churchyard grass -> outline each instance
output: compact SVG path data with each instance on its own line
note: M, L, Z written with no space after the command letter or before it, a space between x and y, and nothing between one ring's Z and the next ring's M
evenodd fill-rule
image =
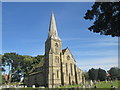
M120 81L111 81L113 82L107 81L108 82L104 81L100 81L102 82L97 82L96 86L98 87L96 88L111 88L111 85L115 86L116 88L120 88ZM82 84L80 85L72 85L62 86L60 87L62 90L66 88L82 88L83 87ZM33 88L31 87L27 87L25 88L18 88L18 90L22 90L20 89L25 90L23 89L28 90L32 90L36 89L39 90L41 88L37 87ZM14 88L10 88L10 90L17 90ZM94 84L90 87L93 88L94 88L95 85ZM46 88L45 86L44 90L48 90L47 86ZM3 89L1 90L5 90L7 89ZM89 87L84 87L87 88ZM54 90L56 90L55 88ZM12 85L13 85L13 84L12 83Z
M96 88L111 88L111 85L116 86L114 87L120 88L120 81L112 81L112 83L109 81L105 82L107 81L100 81L102 82L97 82L96 86L98 87ZM82 88L82 85L69 85L65 86L61 86L60 88L79 88L77 87ZM90 87L93 88L94 88L95 85L94 84ZM86 86L85 88L87 88Z
M100 81L102 82L97 82L96 86L98 87L96 88L111 88L111 85L116 86L114 87L120 88L120 81L112 81L112 83L109 81L105 82L107 81ZM94 85L92 85L92 88L94 88Z

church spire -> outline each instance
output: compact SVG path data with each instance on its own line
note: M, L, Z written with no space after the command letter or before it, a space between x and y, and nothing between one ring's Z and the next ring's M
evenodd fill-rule
M50 22L49 30L48 35L48 40L50 38L60 40L59 36L58 35L56 24L55 19L53 11L52 14Z

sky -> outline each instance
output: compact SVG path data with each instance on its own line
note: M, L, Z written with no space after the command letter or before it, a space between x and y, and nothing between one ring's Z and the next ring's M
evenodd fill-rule
M86 20L82 17L84 17L87 10L90 9L93 4L93 2L75 2L77 3L69 2L55 2L57 3L49 2L20 2L12 3L4 2L2 5L2 54L11 52L15 52L21 55L32 55L30 56L44 55L45 49L45 42L47 38L50 21L50 19L52 11L54 12L57 25L58 32L60 37L62 41L62 47L63 49L67 47L69 48L73 55L76 61L78 67L85 71L89 70L91 68L101 68L107 70L108 70L112 67L118 66L118 38L116 37L107 36L98 34L99 33L94 33L88 30L88 26L89 28L93 23L93 21Z

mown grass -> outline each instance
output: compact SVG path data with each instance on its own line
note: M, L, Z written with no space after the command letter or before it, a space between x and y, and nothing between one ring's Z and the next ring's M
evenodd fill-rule
M113 81L112 83L109 81L105 82L107 81L100 81L102 82L97 82L96 86L98 87L96 88L111 88L111 85L115 86L116 88L120 88L120 81ZM72 85L62 86L59 88L83 88L82 84L80 85ZM90 87L93 88L94 88L95 85L94 84ZM89 88L87 87L85 86L85 88Z
M102 81L100 82L99 82L96 84L97 88L111 88L111 86L116 86L114 87L120 88L119 85L120 87L120 81L114 81L111 83L110 81L104 82L106 81ZM95 85L92 85L92 87L93 89Z
M102 82L97 82L96 84L97 88L106 88L106 90L109 90L110 87L111 89L111 85L115 86L116 88L120 88L120 81L114 81L111 83L110 81L104 82L106 81L100 81ZM66 90L65 88L83 88L82 84L78 85L73 85L61 86L60 88L63 90L65 89ZM41 90L41 88L37 87L36 88L28 87L26 88L17 88L17 90L37 90ZM94 90L94 86L96 86L94 84L91 86L92 90ZM8 90L16 90L15 88L11 88ZM49 90L46 86L44 89L45 90ZM51 90L55 90L58 88L55 88ZM5 90L7 89L3 89L1 90ZM85 88L89 88L87 87L86 87ZM84 89L86 90L88 89ZM89 82L88 81L88 83L89 83ZM107 88L108 88L109 89L107 89Z

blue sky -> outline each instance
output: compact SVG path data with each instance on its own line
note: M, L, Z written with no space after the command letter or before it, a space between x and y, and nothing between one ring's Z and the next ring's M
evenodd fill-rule
M39 2L35 3L31 2L17 2L15 3L3 3L2 12L3 17L2 20L3 25L2 28L2 53L11 52L15 52L22 55L29 55L34 56L44 54L45 48L45 41L47 38L48 31L50 22L51 12L54 11L59 35L62 41L63 49L67 47L70 49L75 59L76 59L77 65L79 67L83 70L87 70L93 67L94 68L99 68L99 67L107 70L110 68L118 65L118 45L118 38L109 36L106 36L94 33L89 31L88 28L91 24L92 25L93 21L85 20L83 18L87 10L90 9L93 4L92 2L67 3L63 2L55 3L52 2L48 3Z

